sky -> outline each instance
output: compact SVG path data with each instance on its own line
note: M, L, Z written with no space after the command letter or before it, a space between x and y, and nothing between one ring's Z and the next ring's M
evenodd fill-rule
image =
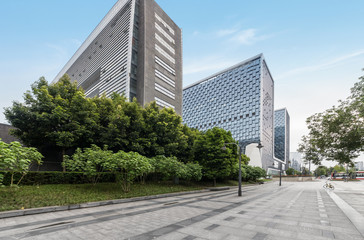
M307 117L336 105L339 99L345 99L350 93L350 89L364 73L364 33L363 29L364 17L364 1L360 0L343 1L339 0L307 0L303 1L281 0L262 0L258 1L236 0L155 0L183 31L183 86L188 85L258 54L263 53L275 83L275 109L286 107L290 115L291 151L296 151L302 135L307 134L305 121ZM0 123L6 123L2 108L11 106L13 101L23 101L23 94L30 89L30 85L44 75L50 83L91 32L116 2L116 0L14 0L1 2L0 13Z

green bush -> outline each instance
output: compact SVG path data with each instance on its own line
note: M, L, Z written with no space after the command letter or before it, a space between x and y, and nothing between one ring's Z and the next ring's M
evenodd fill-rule
M57 184L78 184L89 183L93 181L81 172L49 172L43 171L45 172L40 172L30 171L24 176L22 180L21 185L34 185ZM99 178L99 182L115 182L115 175L112 173L101 173ZM0 172L0 176L2 174L4 175L3 182L4 185L10 185L11 179L11 173ZM18 181L22 176L22 172L16 172L14 175L14 182Z
M201 180L202 176L202 168L199 164L195 163L187 163L185 164L179 161L178 161L176 157L166 157L162 155L150 159L151 164L154 168L154 174L161 178L163 180L170 180L175 177L189 181L193 180L197 181Z
M13 186L13 185L17 186L21 182L23 178L28 172L31 167L31 163L35 163L39 165L42 163L42 155L35 148L29 147L23 147L19 142L15 141L8 144L4 142L0 140L0 169L6 172L6 173L10 173L10 185ZM23 175L16 181L14 181L14 173L20 173ZM1 178L0 183L1 185Z
M231 180L238 180L239 176L238 177L239 173L239 163L236 163L233 168L232 173L230 177ZM246 179L247 173L246 174L246 169L243 167L246 165L242 164L241 168L242 174L242 179Z
M104 167L106 163L110 161L113 154L112 151L106 150L106 146L104 150L95 145L92 145L91 148L85 148L82 152L82 149L78 148L75 153L72 157L66 156L64 158L63 166L68 170L72 172L83 172L90 180L94 185L98 182L102 173L106 171Z
M295 169L291 168L289 168L286 170L286 174L289 175L294 175L295 171Z
M113 154L110 160L103 163L104 168L116 174L116 180L121 186L124 192L130 192L130 185L139 177L145 176L145 175L153 171L153 167L150 163L148 158L141 155L135 152L131 152L127 153L122 151L118 151L120 152Z
M259 167L255 167L247 165L244 165L243 168L244 168L246 172L246 176L244 180L248 182L256 182L258 179L266 176L266 171L263 169Z

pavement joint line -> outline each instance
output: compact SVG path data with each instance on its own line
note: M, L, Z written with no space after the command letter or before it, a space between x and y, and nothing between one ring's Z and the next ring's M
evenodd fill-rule
M43 224L48 224L54 222L64 221L93 216L97 216L110 214L115 213L117 214L120 211L133 209L152 206L155 205L162 205L166 203L171 201L153 201L153 203L134 206L117 208L118 209L113 209L102 211L95 212L91 213L86 213L73 216L63 217L57 218L50 220L46 220L35 222L26 223L22 224L18 224L16 227L18 228L32 226ZM0 227L0 232L14 228L14 226L7 226L5 227ZM204 197L213 196L211 195L215 196L218 194L214 193L205 192L209 194L204 194ZM202 199L198 199L199 201L203 201ZM223 194L223 192L222 192L217 195ZM185 199L183 200L187 199L189 198L183 198ZM225 190L224 195L226 192Z
M344 213L349 219L353 224L361 235L364 237L364 217L346 202L337 195L332 191L331 192L327 191L327 193L336 204Z
M270 196L272 193L269 192L267 193L260 194L237 203L233 203L227 206L220 208L222 210L218 211L217 212L218 209L202 214L196 216L189 219L183 220L179 222L169 225L155 229L151 231L134 236L129 238L130 240L149 239L153 239L153 238L162 236L177 230L188 226L193 224L197 222L199 222L235 208L246 204L254 200L259 199L265 196ZM158 233L163 232L163 235ZM175 225L179 227L176 229ZM280 188L281 190L285 188Z

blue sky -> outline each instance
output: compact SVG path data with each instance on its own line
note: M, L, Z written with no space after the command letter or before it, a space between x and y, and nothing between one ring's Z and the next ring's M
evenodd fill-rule
M335 0L308 0L302 1L280 0L273 1L267 0L256 1L236 0L155 0L165 11L183 30L184 86L188 85L223 69L260 53L264 54L269 68L275 81L275 109L286 107L291 115L291 151L295 151L302 134L307 133L305 119L316 112L320 112L336 104L338 99L343 99L349 95L350 89L363 73L364 63L364 33L363 29L364 17L364 1L354 0L346 2ZM0 17L1 40L0 49L0 108L8 107L14 99L22 102L22 94L41 76L45 76L47 80L51 81L117 0L13 0L1 2ZM1 110L0 122L6 122Z

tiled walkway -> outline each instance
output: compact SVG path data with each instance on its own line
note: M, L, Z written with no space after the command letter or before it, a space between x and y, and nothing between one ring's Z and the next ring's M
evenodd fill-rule
M323 182L284 183L280 188L276 183L272 183L243 188L243 197L237 197L237 189L217 192L209 192L159 199L59 212L19 217L0 219L0 239L105 239L164 239L168 240L179 239L279 239L364 239L360 232L338 205L322 187ZM344 193L351 183L347 185L337 186L337 197L345 200ZM350 199L348 204L358 205L358 212L363 216L359 198ZM361 188L356 189L351 191L357 191Z

